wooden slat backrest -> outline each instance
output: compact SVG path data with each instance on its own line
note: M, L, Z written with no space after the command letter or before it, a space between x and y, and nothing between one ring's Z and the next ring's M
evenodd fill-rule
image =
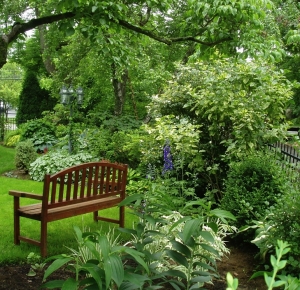
M125 196L125 190L127 174L127 165L123 165L106 162L90 162L71 167L63 170L50 176L49 174L45 175L43 208L44 210L55 207L62 206L89 200L94 200L108 196L118 196L124 198Z

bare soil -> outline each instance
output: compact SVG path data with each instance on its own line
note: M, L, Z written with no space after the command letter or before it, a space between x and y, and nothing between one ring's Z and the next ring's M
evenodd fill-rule
M225 290L227 285L226 282L226 275L229 271L234 277L239 279L239 290L265 290L266 288L263 278L258 278L251 280L249 280L253 273L257 271L259 263L255 258L257 252L257 248L251 244L238 245L233 242L229 242L228 247L230 250L230 254L217 263L217 269L221 279L214 280L212 285L207 284L204 288L211 290ZM24 264L19 265L10 265L0 266L0 290L37 290L41 286L44 273L43 271L38 273L35 277L30 277L27 275L30 269L30 265ZM67 271L58 270L50 276L49 280L65 280L73 274ZM9 177L23 179L30 179L29 175L21 171L15 170L2 175Z

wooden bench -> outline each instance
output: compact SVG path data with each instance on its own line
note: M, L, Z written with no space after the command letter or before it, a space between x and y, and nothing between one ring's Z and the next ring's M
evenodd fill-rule
M119 218L115 219L99 216L97 211L116 206L125 198L125 192L127 176L127 165L116 164L104 161L80 164L66 169L52 175L46 174L44 179L43 194L35 194L26 192L11 190L8 193L14 197L14 244L19 245L21 240L40 247L41 255L44 258L47 254L47 224L50 222L83 214L93 212L95 221L101 220L116 223L124 228L124 206L119 207ZM20 217L23 217L39 221L41 225L41 231L40 240L35 240L28 237L21 236L20 231ZM29 198L41 201L41 202L29 205L20 206L20 197Z

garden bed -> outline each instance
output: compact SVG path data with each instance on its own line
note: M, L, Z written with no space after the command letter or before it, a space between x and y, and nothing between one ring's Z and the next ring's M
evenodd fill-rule
M210 290L226 290L226 276L227 272L231 272L233 276L239 279L239 290L265 290L266 286L262 278L248 281L251 276L256 270L257 261L255 261L254 257L257 251L254 246L245 245L240 247L233 245L229 245L229 246L231 252L229 256L224 258L221 262L218 263L218 268L221 278L220 280L215 280L213 285L207 285L206 288ZM27 276L31 265L24 264L20 265L9 265L0 267L0 290L37 290L41 285L44 272L37 273L37 275L33 277ZM49 277L49 280L63 279L65 280L72 275L66 271L58 270Z

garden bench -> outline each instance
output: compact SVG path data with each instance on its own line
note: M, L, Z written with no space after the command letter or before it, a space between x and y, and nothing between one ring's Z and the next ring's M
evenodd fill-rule
M21 240L40 247L41 255L44 258L47 254L47 224L50 222L88 213L93 212L95 222L99 220L116 223L124 228L124 206L120 206L119 211L119 217L114 219L101 216L98 215L98 211L104 209L117 206L125 197L125 192L128 166L112 163L105 161L80 164L63 170L52 175L48 174L45 175L42 195L19 191L11 190L8 193L14 197L14 244L19 245ZM36 240L20 235L20 217L23 217L35 220L40 221L41 229L40 240ZM42 201L34 204L20 206L20 200L21 197L28 198Z

